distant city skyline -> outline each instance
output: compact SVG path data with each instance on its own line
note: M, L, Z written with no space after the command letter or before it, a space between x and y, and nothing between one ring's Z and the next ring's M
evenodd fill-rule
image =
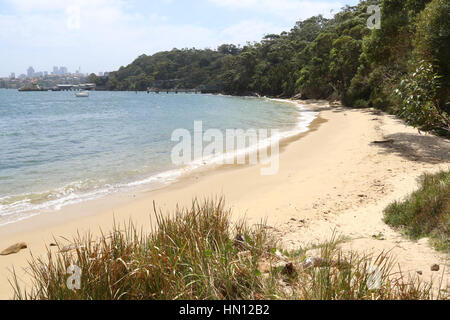
M15 70L5 71L0 74L0 78L4 78L7 77L12 78L13 74L17 79L20 75L24 75L28 77L32 74L38 74L42 73L42 75L54 75L75 74L79 74L88 75L93 73L97 75L103 74L109 72L109 70L86 72L80 67L71 70L71 69L63 65L59 66L52 65L51 67L36 67L35 65L25 64L23 68L19 70Z
M214 48L223 43L244 44L248 41L259 41L265 34L276 33L290 30L296 22L321 13L328 17L346 5L356 5L359 0L217 0L180 1L176 0L73 0L69 2L56 0L0 0L0 28L5 31L0 34L1 47L0 54L0 77L8 77L12 72L17 75L26 74L27 68L32 65L35 70L45 70L51 74L54 66L65 66L70 70L77 70L81 65L84 73L96 73L115 70L130 63L140 55L176 48Z
M72 73L66 66L53 66L51 71L44 70L40 71L36 71L39 70L33 66L29 66L25 72L10 72L8 76L9 79L22 78L37 78L44 77L50 75L56 76L73 75L87 76L93 73L99 76L103 76L109 73L109 71L104 71L92 72L86 73L82 72L81 67L80 67ZM1 77L6 78L6 76Z

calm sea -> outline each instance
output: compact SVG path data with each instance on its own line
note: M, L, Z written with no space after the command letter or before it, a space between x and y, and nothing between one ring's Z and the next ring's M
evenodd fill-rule
M84 201L138 186L152 188L170 183L196 166L178 168L171 163L171 150L178 143L170 141L174 129L183 128L193 131L195 121L203 121L203 131L210 128L225 129L278 128L287 136L306 130L316 115L289 104L263 99L191 94L152 94L128 92L92 92L89 98L76 98L73 92L22 92L0 89L0 225L11 223L47 211L58 210L66 205Z

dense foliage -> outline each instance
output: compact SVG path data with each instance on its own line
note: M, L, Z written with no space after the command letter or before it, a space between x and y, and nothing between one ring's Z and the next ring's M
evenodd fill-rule
M169 52L160 52L150 56L142 55L136 59L133 63L126 67L122 67L111 75L108 82L109 88L113 90L145 90L148 86L165 89L178 88L196 88L202 86L216 86L218 78L223 68L224 61L222 60L228 55L219 51L208 50L186 49L180 50L174 49Z
M267 35L259 42L239 47L232 45L222 45L217 50L177 49L148 56L142 55L132 63L111 74L106 86L112 90L144 90L148 87L165 89L176 88L217 90L224 93L237 95L256 94L269 96L288 97L300 94L305 98L340 99L350 107L373 107L403 115L412 124L422 129L450 129L449 113L450 47L449 0L382 0L366 0L355 6L346 6L331 19L317 16L299 22L288 32ZM368 6L381 4L381 29L368 28L368 21L373 13ZM431 112L430 116L422 116L420 112ZM433 79L432 84L425 81L429 76ZM428 73L418 72L420 67Z

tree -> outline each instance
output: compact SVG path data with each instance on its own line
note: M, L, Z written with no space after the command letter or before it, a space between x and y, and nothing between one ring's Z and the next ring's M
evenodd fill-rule
M99 77L93 73L92 73L88 76L87 81L90 83L96 83L96 85L99 81Z
M435 73L431 64L422 60L419 66L414 73L402 80L399 87L395 92L402 100L403 104L399 111L399 113L406 121L409 124L424 130L432 130L440 128L444 129L450 133L450 116L446 111L441 108L439 100L440 82L440 76Z
M330 53L330 73L333 86L341 98L345 98L348 89L357 71L359 64L359 58L361 54L361 41L356 40L346 34L337 39L333 43L333 47Z
M432 65L433 71L439 75L439 88L437 89L437 98L438 107L450 114L450 85L450 21L449 17L450 7L450 2L445 0L433 0L427 5L418 18L417 30L414 42L415 48L414 52L416 55L417 60L423 60Z
M297 87L302 94L309 98L327 98L333 93L333 88L331 84L329 71L330 59L330 53L333 42L335 39L336 35L328 32L329 33L320 33L318 37L305 49L305 54L311 57L307 65L302 68L300 72L300 75L297 81Z
M226 54L235 55L240 54L242 51L243 50L239 47L235 45L231 44L224 44L220 46L219 46L217 50L220 53L226 55Z

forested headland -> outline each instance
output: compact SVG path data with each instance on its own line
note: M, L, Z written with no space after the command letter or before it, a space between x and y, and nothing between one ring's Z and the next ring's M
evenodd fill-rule
M324 99L339 100L349 107L372 107L400 115L410 124L424 130L432 130L447 134L450 130L450 69L450 0L367 0L355 6L347 6L328 20L320 15L298 22L290 31L266 35L260 42L250 43L242 47L230 44L221 45L216 50L176 49L151 55L142 55L129 65L111 73L108 79L101 79L91 74L90 79L110 90L145 90L149 87L160 89L207 89L234 95L258 94L262 96L281 97L300 96L305 99ZM381 29L368 28L367 22L372 13L368 12L369 5L379 5L381 9Z

